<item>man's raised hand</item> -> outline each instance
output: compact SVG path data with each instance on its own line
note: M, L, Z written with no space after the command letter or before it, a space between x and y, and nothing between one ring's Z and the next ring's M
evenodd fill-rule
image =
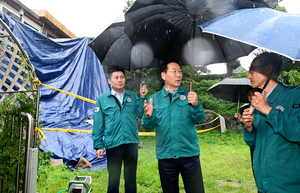
M150 102L150 104L147 103L147 100L144 101L144 109L146 117L151 117L153 112L153 100L151 97Z

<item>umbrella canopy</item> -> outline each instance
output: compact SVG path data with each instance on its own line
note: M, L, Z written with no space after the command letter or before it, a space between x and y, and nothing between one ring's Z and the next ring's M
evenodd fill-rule
M282 55L295 61L300 61L300 40L299 36L300 30L300 14L291 14L267 8L260 8L256 9L248 9L238 10L222 16L201 25L203 32L217 35L232 39L244 43L269 50L278 54Z
M255 47L251 46L224 38L202 33L202 31L199 25L217 17L238 9L258 7L269 7L266 3L260 0L160 0L144 1L140 0L135 2L125 15L125 32L128 36L133 44L140 43L146 43L154 53L154 57L164 61L168 59L174 58L182 61L184 65L205 65L215 63L229 62L242 56L248 55Z
M95 53L100 61L102 65L109 65L107 66L117 65L121 66L126 70L130 71L132 70L141 69L145 67L156 67L160 65L161 61L153 59L153 55L152 50L148 49L148 47L143 44L140 44L133 46L129 38L124 32L125 23L123 14L117 18L110 26L94 39L90 42L88 46L92 48Z
M230 78L226 78L220 82L215 84L207 90L213 95L213 96L219 99L221 99L232 102L243 103L250 103L248 97L248 93L247 95L248 90L252 88L252 86L250 80L246 78L235 78L237 79Z

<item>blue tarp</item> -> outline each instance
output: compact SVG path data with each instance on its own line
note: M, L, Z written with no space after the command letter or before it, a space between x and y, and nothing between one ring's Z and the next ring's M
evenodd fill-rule
M35 68L36 75L43 84L47 84L59 89L91 99L96 100L99 95L109 89L103 69L97 57L88 45L90 40L86 38L70 39L54 39L46 37L40 33L2 13L2 17L15 35L19 40L22 46L27 53L31 62ZM56 128L86 130L92 130L92 125L86 122L86 117L93 118L95 105L46 87L41 86L41 99L40 104L42 112L40 118L42 120L44 128ZM80 157L84 157L92 163L94 169L101 169L106 167L106 159L97 160L95 151L93 148L92 133L70 133L64 132L44 131L48 140L44 140L40 148L43 151L51 151L53 159L63 159L65 163L72 169L77 165Z

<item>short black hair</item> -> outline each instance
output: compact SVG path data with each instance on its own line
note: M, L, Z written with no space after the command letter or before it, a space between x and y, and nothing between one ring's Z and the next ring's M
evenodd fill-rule
M176 59L169 59L163 63L160 67L160 73L164 72L168 70L168 64L172 63L176 63L181 67L180 61Z
M125 69L124 71L123 67L119 66L113 66L109 67L109 69L107 70L108 78L109 80L111 77L111 76L114 72L121 71L124 75L125 77Z
M271 64L275 70L274 73L279 76L282 70L283 63L282 58L280 55L273 53L265 52L261 54L255 57L255 58L252 62L252 63L257 62L261 65L263 66Z

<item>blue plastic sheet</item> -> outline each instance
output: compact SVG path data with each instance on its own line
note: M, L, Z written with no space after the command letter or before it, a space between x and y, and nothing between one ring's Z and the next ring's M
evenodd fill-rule
M90 40L86 38L70 39L54 39L46 37L40 33L2 13L3 18L14 34L19 40L22 46L27 53L31 62L35 68L36 75L42 83L81 96L94 100L102 93L109 89L102 65L94 53L88 45ZM40 117L43 123L43 128L55 128L85 130L92 130L92 125L86 122L87 117L93 119L95 104L87 102L46 87L41 86L41 99L40 104L42 113ZM52 151L52 159L62 159L71 169L75 169L80 157L84 157L92 163L94 169L102 169L106 167L106 159L97 159L95 150L93 148L92 133L75 133L48 131L44 131L47 138L39 148L43 151Z

